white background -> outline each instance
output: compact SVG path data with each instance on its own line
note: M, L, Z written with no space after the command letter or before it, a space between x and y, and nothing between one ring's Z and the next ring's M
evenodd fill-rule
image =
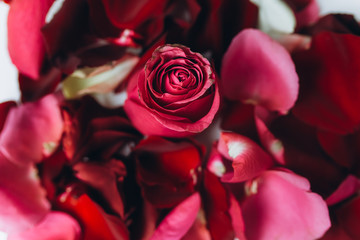
M6 38L7 31L6 22L9 6L0 0L0 102L7 100L18 100L20 95L18 88L17 77L17 73L16 68L12 64L7 51L7 36ZM331 12L336 12L351 13L355 14L358 20L360 20L360 0L318 0L321 14L325 14Z

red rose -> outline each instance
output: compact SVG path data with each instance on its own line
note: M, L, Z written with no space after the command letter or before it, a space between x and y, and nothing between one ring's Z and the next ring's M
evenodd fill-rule
M215 80L215 76L210 65L209 61L197 53L192 52L189 48L178 45L166 45L156 49L153 54L152 58L148 60L145 66L134 80L137 84L133 82L129 84L128 92L129 96L125 104L125 110L136 128L146 135L157 135L171 137L182 137L201 132L210 125L219 107L219 97L217 84Z

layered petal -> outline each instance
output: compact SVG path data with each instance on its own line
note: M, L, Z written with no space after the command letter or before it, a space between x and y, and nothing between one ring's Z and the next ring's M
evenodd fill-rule
M329 32L323 32L314 36L312 42L311 49L294 55L294 58L300 78L300 89L299 98L297 103L293 110L294 114L300 119L305 122L320 129L340 134L345 134L354 132L360 125L360 112L357 110L360 103L360 97L358 93L360 88L360 71L358 67L360 59L360 38L354 35L346 34L337 34Z
M142 186L143 193L145 198L154 205L158 207L171 207L177 204L193 193L198 182L198 173L201 161L202 153L196 145L186 140L183 141L173 142L159 137L152 136L140 142L134 152L137 163L137 172L139 184Z

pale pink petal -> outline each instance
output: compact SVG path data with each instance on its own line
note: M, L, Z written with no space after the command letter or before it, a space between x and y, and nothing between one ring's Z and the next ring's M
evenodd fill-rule
M240 182L248 180L253 178L257 176L267 169L271 167L273 163L273 161L269 154L268 154L262 149L254 142L250 139L244 136L234 133L227 132L223 132L220 137L218 145L218 151L227 159L232 161L234 172L227 173L222 177L222 181L227 182Z
M45 47L41 32L41 28L44 24L46 15L54 0L15 0L10 2L10 8L8 18L8 47L10 56L14 64L16 65L20 72L28 76L33 79L38 79L45 52Z
M326 200L326 202L329 206L332 205L336 204L344 200L352 195L356 193L360 190L360 179L359 179L352 175L349 175L340 185L335 191L335 192L330 195Z
M80 239L81 229L78 223L75 219L68 215L64 213L58 212L51 212L46 215L44 219L38 224L35 227L23 232L19 234L11 235L8 238L8 240L40 240L38 239L45 240L76 240Z
M195 193L186 199L171 211L160 224L156 230L150 240L177 240L182 238L192 226L198 214L201 205L201 201L199 193Z
M273 40L267 35L258 30L252 29L246 29L239 33L232 41L223 59L221 71L221 75L220 88L225 97L231 99L262 106L270 110L278 111L285 114L294 104L297 98L299 85L298 84L298 77L296 73L294 64L288 52L278 43Z
M40 182L35 168L29 165L21 166L15 164L7 160L0 152L0 230L8 234L15 234L26 230L33 227L46 215L49 210L50 206L46 198L46 193L40 184Z
M56 147L61 136L63 128L63 122L57 98L53 95L49 95L36 102L26 103L16 108L11 109L8 115L2 132L0 136L0 151L11 161L18 164L27 164L33 162L38 162L45 156L51 153Z
M254 239L263 240L274 239L311 240L320 238L330 227L330 220L327 206L324 200L317 194L310 192L309 188L310 186L308 180L290 172L273 171L265 171L262 175L252 181L247 182L246 190L248 196L242 205L242 209L245 226L245 234L248 239Z

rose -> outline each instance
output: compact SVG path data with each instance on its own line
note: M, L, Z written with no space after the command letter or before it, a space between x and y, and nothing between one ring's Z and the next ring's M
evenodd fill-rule
M156 49L153 53L152 58L148 60L144 67L135 78L132 79L128 88L128 98L125 104L125 110L135 127L146 135L157 135L171 137L181 137L190 135L201 132L210 125L219 107L219 96L217 84L215 80L215 76L210 65L209 61L197 53L192 52L189 48L179 45L166 45Z

